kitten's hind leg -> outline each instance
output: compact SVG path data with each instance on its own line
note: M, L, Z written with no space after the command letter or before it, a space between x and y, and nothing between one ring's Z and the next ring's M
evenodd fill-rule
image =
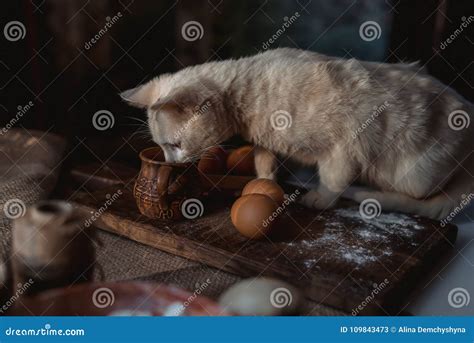
M394 211L415 214L437 220L446 220L450 221L454 215L463 210L474 198L474 180L472 175L474 174L474 155L465 160L463 164L456 172L452 174L450 180L445 184L443 184L440 190L438 186L433 185L432 189L439 191L435 194L431 195L432 192L427 192L426 197L417 199L405 194L400 193L377 191L356 191L351 194L347 194L354 200L360 203L368 199L377 201L383 211Z
M404 194L399 193L375 191L362 191L360 192L355 192L351 199L361 203L365 201L376 204L380 211L392 212L393 211L419 215L433 219L439 220L447 216L455 204L449 197L442 193L436 195L429 199L425 200L416 199Z
M347 155L342 147L335 147L328 158L319 160L318 163L320 182L318 186L315 190L311 190L301 198L301 203L307 207L319 209L325 209L334 206L341 195L348 187L352 182L356 170L352 161Z
M437 220L442 220L448 218L453 219L451 217L470 203L474 198L474 188L472 184L472 177L463 171L455 178L439 193L426 199L416 199L404 194L391 192L369 191L363 191L355 192L351 198L360 203L365 200L372 201L376 200L383 211L394 211L415 214Z
M273 180L276 180L276 173L277 159L275 155L266 149L262 147L256 146L254 152L256 173L258 178L265 178Z

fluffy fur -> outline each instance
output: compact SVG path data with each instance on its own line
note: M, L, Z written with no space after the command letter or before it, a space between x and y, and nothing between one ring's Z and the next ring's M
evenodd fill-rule
M305 206L323 209L332 206L353 181L359 181L378 190L373 192L360 192L352 195L358 202L370 198L378 200L384 210L402 211L439 219L445 217L461 200L462 194L469 194L473 189L474 162L473 149L473 125L461 130L454 130L449 126L452 111L463 111L470 115L474 112L473 106L456 92L435 79L415 64L385 64L335 58L296 49L277 49L241 59L206 63L184 69L174 74L162 75L145 84L121 94L126 101L133 105L147 110L150 130L154 141L163 148L167 159L173 161L184 161L197 158L206 148L220 143L234 135L239 135L256 145L256 169L259 177L275 178L276 155L293 159L307 166L319 167L320 184L301 198ZM282 128L275 121L282 114L288 125Z

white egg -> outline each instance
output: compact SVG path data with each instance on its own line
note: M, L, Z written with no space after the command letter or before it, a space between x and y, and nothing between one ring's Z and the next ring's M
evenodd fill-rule
M252 315L265 316L286 315L297 314L301 306L301 296L299 291L294 287L285 282L269 278L253 278L243 280L232 286L223 293L219 299L219 303L225 310L239 315L252 316Z

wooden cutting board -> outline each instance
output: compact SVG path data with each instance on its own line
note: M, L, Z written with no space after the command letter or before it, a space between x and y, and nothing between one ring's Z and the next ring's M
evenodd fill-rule
M188 258L244 277L255 276L272 276L288 281L303 290L306 296L320 303L335 307L353 314L397 314L409 302L408 295L415 287L420 277L426 274L452 245L457 235L457 228L451 225L442 227L432 220L395 213L382 213L373 220L361 219L357 203L347 203L338 208L319 213L294 204L283 216L281 228L268 239L253 242L240 235L233 227L229 214L233 199L211 197L204 200L204 215L198 219L171 222L148 219L139 214L130 189L121 189L122 195L112 203L94 223L97 227L173 254ZM119 188L115 186L92 194L82 194L74 200L82 210L92 214L104 205Z

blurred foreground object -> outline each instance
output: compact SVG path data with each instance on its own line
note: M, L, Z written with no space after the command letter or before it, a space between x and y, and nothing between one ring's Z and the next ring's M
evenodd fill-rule
M0 135L0 262L7 260L10 253L11 241L11 223L13 219L18 218L25 214L26 207L46 198L55 186L59 174L63 154L66 144L65 140L56 134L41 131L12 128L8 129L4 128Z
M85 227L85 219L68 203L64 201L43 201L29 208L24 216L15 220L13 227L13 251L11 259L15 285L20 288L29 283L29 285L24 293L30 295L47 289L70 285L91 279L95 257L92 235Z
M229 314L211 300L199 294L197 289L193 294L176 287L161 284L135 281L136 282L106 283L89 283L47 291L33 297L23 298L23 308L17 308L10 314L15 315L38 315L55 316L59 315L100 316L108 315L113 316L224 316Z

